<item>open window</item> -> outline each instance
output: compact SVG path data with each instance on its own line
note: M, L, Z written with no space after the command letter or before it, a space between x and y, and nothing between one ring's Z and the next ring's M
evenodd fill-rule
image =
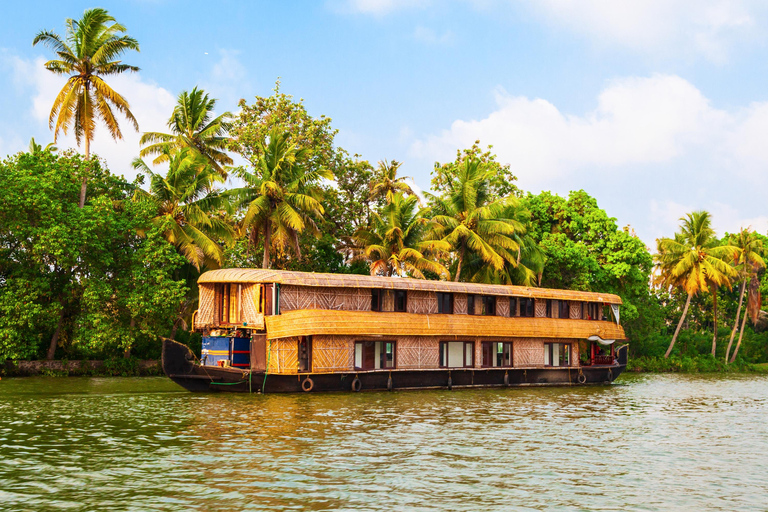
M470 315L475 315L475 300L476 296L468 293L467 298L467 313Z
M482 342L482 355L483 357L482 366L487 368L498 367L512 367L512 342Z
M437 292L438 314L453 314L454 310L454 301L453 294L449 293Z
M535 300L532 298L520 298L520 316L525 317L535 317Z
M587 305L587 320L600 320L601 308L602 307L600 303L590 302Z
M489 316L496 316L496 296L482 296L482 315Z
M559 367L570 366L570 357L571 345L568 343L544 343L544 362L545 366Z
M395 348L396 344L394 341L355 341L355 370L368 370L391 369L395 368L396 358Z
M383 307L384 290L380 289L371 289L371 311L382 311Z
M570 318L570 305L569 301L559 300L558 303L558 318L565 319Z
M474 342L460 341L440 341L440 367L447 368L469 368L474 367Z
M310 336L301 336L298 341L298 372L311 372L312 337Z
M406 290L395 290L395 297L394 312L407 312L407 294Z
M520 313L518 309L518 301L517 297L509 297L509 311L510 317L513 317L520 316Z

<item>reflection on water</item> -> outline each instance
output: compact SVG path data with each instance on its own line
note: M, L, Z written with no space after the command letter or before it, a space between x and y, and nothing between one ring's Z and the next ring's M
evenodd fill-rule
M768 482L768 378L748 376L724 377L653 376L629 376L608 387L282 395L189 394L163 378L123 379L7 379L0 382L0 510L552 510L765 510Z

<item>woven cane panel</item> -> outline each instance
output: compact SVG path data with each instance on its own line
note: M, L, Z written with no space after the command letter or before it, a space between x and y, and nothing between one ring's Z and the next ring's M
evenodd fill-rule
M570 319L580 319L582 315L582 302L573 302L573 300L570 304L570 316L569 314Z
M439 339L434 337L405 336L397 338L396 352L397 350L397 359L396 363L398 368L406 369L435 368L439 367Z
M546 300L540 299L536 299L535 302L535 316L538 317L546 317Z
M510 316L509 299L505 297L497 297L496 310L496 315L506 317Z
M259 323L260 317L257 311L256 300L256 290L258 285L254 284L250 285L244 285L241 294L241 308L242 314L241 321L250 325L255 325ZM263 318L261 318L261 322L263 322Z
M462 314L467 315L467 294L454 294L454 314Z
M194 328L201 329L213 325L215 318L215 300L214 285L210 284L201 284L199 287L199 301L198 312L196 316Z
M389 312L394 311L394 290L385 290L384 293L382 308L382 311Z
M354 364L354 342L353 338L344 336L317 336L312 338L312 370L315 372L326 372L351 371Z
M407 309L409 313L424 314L437 314L438 311L436 294L434 292L414 291L409 291L407 298Z
M298 367L298 341L296 337L268 341L268 361L269 373L296 374Z
M579 342L575 342L571 344L571 356L570 365L575 366L579 364L580 353L579 346Z
M281 311L289 311L303 309L318 309L360 311L369 311L371 304L371 294L370 289L344 288L303 287L288 285L284 285L281 289Z
M526 366L540 366L544 364L544 343L543 339L527 338L514 339L513 346L513 363L515 367Z

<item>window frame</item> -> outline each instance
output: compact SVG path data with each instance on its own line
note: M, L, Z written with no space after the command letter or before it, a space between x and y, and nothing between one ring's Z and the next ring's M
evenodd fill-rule
M456 369L475 368L475 341L453 340L439 341L439 367L447 369ZM448 361L447 350L451 343L462 343L463 366L447 366ZM471 345L471 361L467 362L467 347Z
M527 297L521 298L520 309L520 317L531 318L535 318L536 312L535 299ZM525 303L525 312L523 307ZM530 310L530 314L526 314L529 312L529 308Z
M215 289L215 298L218 308L218 316L217 320L219 325L239 325L242 320L242 293L243 285L238 283L219 283ZM235 287L234 294L235 314L233 322L232 309L232 287Z
M518 298L510 295L509 300L509 316L512 317L518 317L520 316L518 306Z
M383 309L384 290L379 288L371 288L371 311L381 312ZM377 306L378 307L374 308L374 300L378 301L377 302Z
M470 315L476 315L475 310L475 298L476 298L475 294L467 294L467 314Z
M454 314L454 294L449 292L436 292L438 308L437 309L438 314ZM445 306L444 301L446 298L448 301L448 311L445 311Z
M408 303L407 290L399 290L395 289L394 292L394 299L393 312L408 312ZM403 301L403 308L401 309L398 308L399 299L402 295Z
M481 314L484 316L496 316L497 308L497 303L496 296L490 295L481 295L482 309Z
M558 318L570 319L570 301L564 300L558 300ZM565 310L565 315L562 314Z
M355 340L353 359L354 371L389 371L397 368L397 340ZM373 358L373 367L369 368L365 366L365 345L372 342ZM383 365L387 353L385 349L387 344L391 344L392 348L392 366ZM379 358L379 368L376 368L376 357L375 355L377 343L382 345ZM357 366L357 348L359 344L361 347L361 366Z
M482 341L481 344L483 360L481 363L481 368L512 368L514 365L514 357L513 342L507 341ZM486 346L491 346L491 356L492 358L498 354L498 352L493 352L494 345L502 345L502 355L504 348L508 347L509 353L509 365L501 365L493 366L493 360L490 361L490 364L486 364L484 359Z
M572 343L558 342L545 342L544 347L545 351L548 351L549 359L549 363L546 362L546 356L545 354L544 367L561 368L571 367ZM553 365L553 345L560 345L564 348L567 348L567 359L566 364L560 365ZM563 352L561 350L560 355L561 361Z

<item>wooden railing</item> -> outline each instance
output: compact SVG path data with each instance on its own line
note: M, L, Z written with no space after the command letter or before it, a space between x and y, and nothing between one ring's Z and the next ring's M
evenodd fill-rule
M594 365L611 365L613 362L613 357L610 355L595 355L592 361L593 366Z

